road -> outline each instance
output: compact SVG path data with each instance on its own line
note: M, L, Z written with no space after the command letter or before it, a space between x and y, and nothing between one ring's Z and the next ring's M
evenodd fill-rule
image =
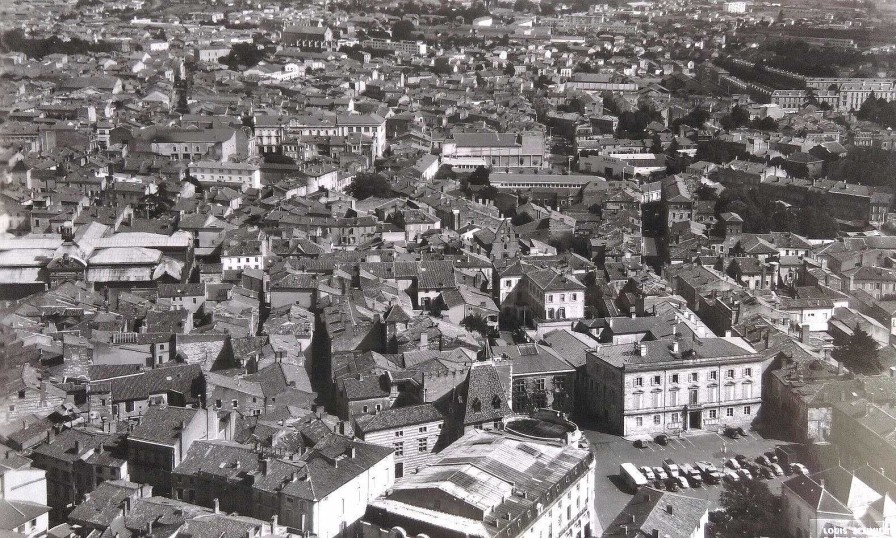
M583 428L583 435L591 442L596 458L595 504L597 516L603 528L612 522L633 496L626 491L618 476L620 463L630 462L639 467L646 465L653 467L662 465L663 459L670 458L679 463L693 463L697 461L710 461L720 468L724 460L739 454L746 456L751 460L768 450L773 450L776 445L785 444L778 440L763 438L754 432L748 432L748 437L733 440L716 433L708 433L672 439L666 447L652 443L645 449L635 448L631 442L621 437ZM722 489L722 485L708 485L701 488L692 488L679 492L717 503ZM773 493L780 493L782 479L790 478L786 476L766 481Z

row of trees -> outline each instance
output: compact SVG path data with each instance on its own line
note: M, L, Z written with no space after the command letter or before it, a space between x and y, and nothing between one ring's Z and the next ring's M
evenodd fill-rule
M890 103L881 97L877 97L873 90L864 102L859 110L856 114L859 119L875 122L885 128L889 128L896 127L896 101Z
M776 198L758 190L741 187L732 187L723 191L716 203L715 213L734 212L744 218L743 231L750 233L767 233L771 231L788 231L811 238L836 238L839 230L838 224L827 209L825 200L821 198L809 200L802 206L789 206L778 203Z
M22 30L14 29L0 34L0 52L6 53L11 52L22 52L35 59L39 59L52 54L83 54L119 51L118 45L107 41L91 42L76 37L66 41L55 35L47 38L35 38L27 37Z

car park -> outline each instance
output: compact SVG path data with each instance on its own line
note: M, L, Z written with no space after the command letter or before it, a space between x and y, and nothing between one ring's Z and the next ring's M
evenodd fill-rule
M678 485L679 489L687 489L689 488L689 484L685 477L681 476L676 476L678 477L674 477L674 479Z
M687 479L690 486L693 487L701 487L703 483L703 479L700 471L693 466L687 463L683 463L680 467L683 476Z
M738 461L734 458L730 458L725 462L726 466L733 470L738 470L742 467L741 466Z
M736 430L739 436L743 437L747 437L747 434L743 427L737 427Z
M766 466L762 466L760 469L760 473L759 475L763 478L768 479L772 479L776 476L775 475L771 468Z
M769 459L769 461L773 463L777 463L779 462L779 458L778 457L774 451L768 451L763 454Z
M784 474L783 470L780 465L776 463L773 463L769 466L775 476L783 476Z
M643 439L638 439L633 442L633 446L637 448L647 448L648 444L648 441Z
M743 468L739 470L738 469L737 473L740 477L746 480L752 480L753 477L749 470Z
M733 482L737 482L741 479L740 478L736 471L735 471L731 469L725 469L724 474L724 478L729 481Z
M656 480L656 478L654 474L652 469L648 466L643 466L639 469L647 480L652 482Z
M749 461L747 457L741 454L738 454L734 456L735 460L742 466L746 466Z
M732 439L738 439L740 436L736 428L726 427L723 431L724 435Z
M756 463L764 466L768 466L772 464L768 457L764 455L759 455L755 460Z
M661 480L665 481L668 477L668 475L665 470L661 467L657 466L653 468L654 474L657 480Z
M673 478L668 478L665 480L666 488L668 491L673 492L678 491L679 487L677 480Z

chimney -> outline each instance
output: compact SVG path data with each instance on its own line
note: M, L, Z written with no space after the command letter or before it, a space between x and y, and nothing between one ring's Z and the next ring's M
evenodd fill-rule
M653 528L651 534L651 538L660 538L660 533L659 529Z
M822 490L825 490L825 480L824 478L820 478L818 482Z
M730 329L729 330L725 330L724 335L726 338L730 338L732 335L732 333Z
M889 369L889 374L891 378L896 378L896 366L891 366Z
M426 332L422 332L420 336L420 343L421 347L427 347L428 345L428 335Z
M79 455L81 454L83 446L80 440L76 440L74 445L75 453Z
M278 525L278 514L273 514L271 520L271 534L275 536L277 532L276 529Z
M219 499L217 498L216 497L213 501L214 509L214 513L216 514L220 514L220 508Z
M801 324L800 333L800 341L805 344L809 344L809 336L810 332L809 328L809 324Z
M149 520L146 524L146 535L148 536L152 536L153 528L153 522Z
M672 514L673 512L673 505L671 504L667 504L666 507L666 511L668 514Z
M613 318L611 317L609 318L608 319L608 325L611 330L613 327Z
M348 452L348 456L350 459L354 459L356 455L356 448L354 445L350 446Z

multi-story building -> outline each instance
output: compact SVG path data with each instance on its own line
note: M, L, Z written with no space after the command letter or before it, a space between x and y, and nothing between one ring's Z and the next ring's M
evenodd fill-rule
M156 493L170 492L172 488L171 473L178 466L193 443L198 440L228 439L232 438L233 424L229 414L219 413L212 408L198 409L164 406L154 406L149 408L137 427L132 431L128 439L128 462L131 479L136 482L152 485Z
M14 453L8 453L0 459L0 515L0 527L31 538L44 536L49 527L49 516L50 508L47 504L47 488L46 471L32 467L29 459Z
M261 188L261 171L260 166L256 164L221 161L214 161L200 160L189 164L189 174L194 177L201 183L209 185L222 185L238 187L242 190L253 188Z
M281 43L287 47L295 47L305 50L319 51L332 49L335 44L333 37L333 32L329 27L323 26L291 26L284 28L281 34Z
M584 294L586 287L574 277L552 269L534 269L525 273L520 283L522 287L520 296L523 302L523 308L528 311L532 318L539 320L552 320L575 319L584 317Z
M376 114L335 114L327 116L296 116L290 117L256 116L254 124L255 147L260 154L283 153L286 145L295 145L298 140L307 140L320 137L361 137L358 141L361 147L369 148L369 156L371 160L382 156L386 148L386 119Z
M375 413L355 417L355 434L364 441L393 449L395 462L394 467L396 479L417 471L428 463L437 447L448 443L442 437L444 421L444 414L432 403L388 409Z
M604 346L587 354L586 406L598 420L622 435L641 435L688 430L714 429L724 425L748 427L758 413L761 403L763 358L742 338L700 338L680 339L673 337L652 341Z
M84 496L106 480L129 479L129 466L125 457L124 436L91 430L81 429L68 429L57 434L51 429L47 442L34 448L31 456L35 467L46 471L46 502L51 508L51 515L54 521L64 518L73 507L82 501Z
M473 170L481 166L498 169L521 168L546 168L549 164L544 134L540 132L526 132L521 134L507 133L456 133L442 145L442 162L457 169Z
M405 536L428 535L442 538L485 537L549 536L557 538L590 537L601 533L594 512L594 456L589 449L557 441L525 439L505 432L472 431L445 449L431 465L397 483L387 495L370 503L361 528L361 536L368 538L383 538L400 526Z
M322 538L350 537L353 526L364 514L368 503L392 487L394 480L393 449L350 439L336 434L328 433L301 455L297 454L289 458L278 458L238 444L215 441L197 441L188 451L173 473L173 496L202 506L218 508L226 512L235 512L268 521L275 517L279 523L305 534Z
M389 39L377 38L371 38L361 42L361 47L366 49L377 50L390 51L394 53L417 56L425 56L427 53L427 46L424 42L406 41L393 41Z

